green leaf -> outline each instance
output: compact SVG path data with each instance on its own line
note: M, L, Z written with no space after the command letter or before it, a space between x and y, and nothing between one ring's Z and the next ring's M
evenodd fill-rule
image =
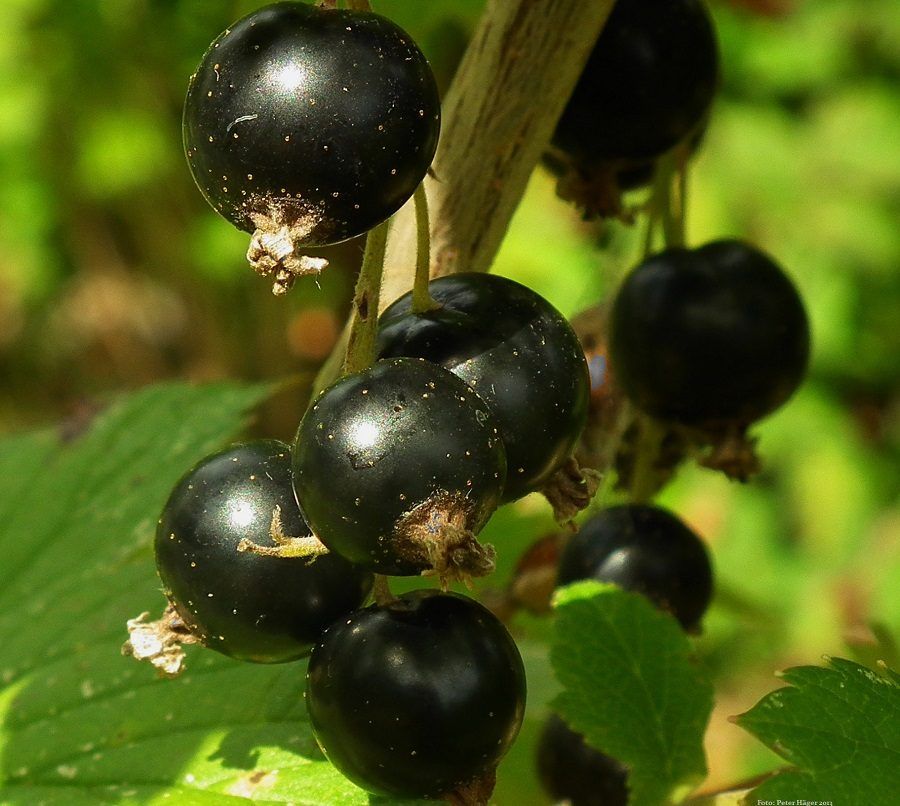
M891 671L883 676L849 660L830 658L827 667L797 667L783 672L781 676L788 685L767 695L749 711L736 719L737 723L797 768L783 772L766 781L753 791L756 800L825 800L836 803L863 803L872 806L896 804L900 785L900 677Z
M629 766L630 804L659 804L682 799L707 775L702 741L712 707L712 689L691 660L691 647L676 621L640 596L594 582L581 582L560 590L556 597L558 617L551 654L552 665L565 690L553 703L565 720L594 746Z
M348 782L322 758L311 735L302 699L305 671L303 663L271 667L242 664L201 648L188 648L188 672L176 680L158 680L150 667L120 655L126 620L145 610L159 614L164 604L150 546L159 511L176 479L200 458L224 444L240 430L246 411L266 394L268 387L239 388L224 385L198 388L176 385L148 389L115 405L98 418L87 432L64 443L53 431L14 437L0 442L0 742L0 803L13 804L177 803L181 806L239 803L251 796L262 802L365 804L370 797Z

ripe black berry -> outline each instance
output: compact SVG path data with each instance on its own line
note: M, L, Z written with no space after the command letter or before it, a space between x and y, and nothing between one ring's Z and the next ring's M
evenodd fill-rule
M361 605L371 586L372 577L336 554L326 554L312 561L266 557L237 551L243 537L263 545L273 545L272 531L295 536L309 534L296 503L290 481L290 447L278 441L262 440L239 445L204 459L180 480L170 495L158 524L155 543L157 566L168 598L193 636L212 649L242 660L271 663L293 660L307 654L326 626Z
M477 575L493 568L486 550L473 539L500 502L506 470L504 448L491 412L463 381L443 368L420 359L403 358L378 362L367 371L345 377L325 391L308 410L299 427L294 452L294 484L309 525L324 544L356 563L386 574L409 575L434 568L442 575L461 563L460 571Z
M718 59L715 32L703 0L617 0L559 122L552 143L582 167L615 160L642 162L660 155L692 133L705 118L716 89L718 72Z
M779 407L792 395L804 376L809 352L809 327L802 302L792 283L770 258L748 244L730 240L715 242L695 250L673 249L649 258L626 277L615 299L611 321L611 361L618 383L636 406L656 418L712 429L723 424L747 425Z
M661 608L669 612L689 631L696 630L712 596L712 572L707 551L698 537L673 514L655 506L632 504L607 508L584 523L578 533L571 538L561 557L557 584L563 585L580 580L589 579L616 584L626 590L641 593Z
M377 346L381 357L416 356L441 364L466 381L488 405L497 418L507 453L508 472L504 500L512 500L543 486L570 456L586 420L590 385L586 362L578 340L565 318L538 294L510 279L482 273L458 274L431 281L428 291L440 307L423 313L412 313L410 293L396 301L382 315Z
M401 28L377 14L323 8L298 2L284 2L259 9L236 23L213 42L191 79L184 108L183 130L186 155L196 183L210 204L235 226L258 235L253 245L277 262L290 247L331 244L359 235L389 217L412 195L432 161L440 128L440 105L434 77L419 48Z
M372 793L419 798L449 793L490 773L516 738L523 716L526 690L523 663L514 642L502 624L483 606L464 596L417 590L386 606L370 606L330 628L313 651L307 671L307 705L315 736L330 761L347 777Z
M537 752L537 766L539 778L546 792L555 799L564 801L572 806L628 806L627 770L617 761L587 745L583 736L571 730L562 719L552 714L546 724L539 740Z

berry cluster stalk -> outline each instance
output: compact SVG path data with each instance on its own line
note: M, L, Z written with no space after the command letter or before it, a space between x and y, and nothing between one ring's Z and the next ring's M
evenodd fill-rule
M680 143L661 158L655 175L650 199L646 208L647 221L643 250L643 259L647 259L654 251L655 237L661 224L665 249L685 247L686 241L686 218L688 163L691 151L684 145ZM659 489L656 465L666 433L665 426L647 415L635 413L635 422L638 432L630 488L630 498L637 503L648 502Z
M488 4L443 104L442 132L432 175L425 179L431 215L432 272L436 277L458 272L489 270L531 175L551 137L557 121L613 5L613 0L505 0ZM382 296L383 307L408 291L417 244L415 215L410 204L396 216L388 248L388 264Z

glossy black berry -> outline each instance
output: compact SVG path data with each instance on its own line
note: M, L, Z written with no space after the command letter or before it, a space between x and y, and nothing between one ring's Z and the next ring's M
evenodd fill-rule
M428 289L440 308L420 314L412 313L410 293L393 303L381 316L378 348L380 357L416 356L438 363L455 373L474 389L496 415L507 453L508 472L504 500L512 500L543 486L570 455L586 421L590 386L587 367L579 341L564 317L538 294L511 280L488 273L458 274L433 280Z
M273 545L271 530L280 528L285 535L298 536L310 534L296 504L290 478L290 447L284 443L267 439L238 445L204 459L176 484L158 522L155 543L157 567L167 596L194 636L211 648L241 660L272 663L292 660L306 655L327 626L362 604L371 586L373 577L337 555L327 554L312 561L268 557L237 551L243 537L262 545Z
M703 543L683 522L666 510L648 505L628 504L605 509L584 523L576 535L572 536L561 557L557 585L564 585L579 580L590 579L615 584L627 590L643 594L662 609L668 611L688 630L696 630L711 600L713 584L709 558Z
M323 8L299 2L285 2L261 8L237 22L214 41L190 81L183 117L184 145L194 179L211 206L239 228L277 233L280 227L290 228L294 242L304 245L332 244L365 232L394 213L410 197L429 167L437 144L440 121L439 97L431 70L415 43L401 28L377 14Z
M718 55L714 28L703 0L617 0L555 130L552 143L580 166L619 160L641 161L657 157L690 135L706 118L718 81Z
M750 245L730 240L712 243L695 250L673 249L649 258L627 276L616 296L611 319L611 364L619 384L638 409L660 419L713 428L726 422L744 426L775 410L789 398L803 379L809 355L809 328L803 304L794 286L772 259Z
M311 654L307 679L307 705L315 736L330 761L347 777L372 793L407 797L440 796L490 773L515 740L523 717L526 689L523 663L514 642L501 622L481 605L466 597L429 590L405 594L392 605L367 607L330 628Z
M404 358L376 362L369 370L345 377L322 393L302 419L294 449L294 484L308 522L321 541L350 560L383 573L405 575L433 568L442 573L441 563L457 548L478 549L471 534L477 533L500 503L506 470L504 448L494 419L484 403L461 379L439 366L419 359Z
M564 801L572 806L628 806L627 769L617 761L589 746L583 736L571 730L560 717L554 714L548 720L539 739L537 754L537 770L542 785L546 792L557 800Z

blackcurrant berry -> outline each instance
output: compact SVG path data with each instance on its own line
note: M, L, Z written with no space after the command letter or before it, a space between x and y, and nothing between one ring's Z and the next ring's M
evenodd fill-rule
M439 96L431 69L413 40L394 23L376 14L323 8L298 2L284 2L258 9L216 37L191 79L184 108L183 129L185 150L194 179L209 203L238 228L259 234L264 251L267 239L285 236L288 247L333 244L365 232L394 213L413 193L429 167L436 148L440 124ZM271 257L281 259L276 246Z
M555 799L564 801L572 806L628 806L627 769L617 761L589 746L583 736L571 730L560 717L554 714L548 720L539 739L537 754L537 769L540 780L546 792Z
M158 524L155 543L157 567L167 596L193 636L209 647L237 659L268 663L289 661L306 655L327 626L362 604L372 584L372 575L359 569L338 555L326 554L312 561L266 557L239 551L237 546L244 537L262 545L274 545L273 536L310 534L295 502L291 481L289 445L274 440L261 440L238 445L204 459L178 482L169 497Z
M649 258L627 276L615 298L611 321L611 363L619 384L637 407L656 418L712 429L730 423L740 426L753 422L782 405L796 389L805 374L809 351L809 327L802 302L792 283L770 258L750 245L727 239L694 250L672 249Z
M605 509L584 523L565 548L560 561L557 584L564 585L578 580L589 579L616 584L626 590L641 593L661 608L669 612L689 631L695 631L712 597L712 572L707 551L698 537L674 515L656 506L630 504Z
M307 411L299 427L293 457L295 489L310 527L323 543L354 562L386 574L409 575L432 569L443 575L459 562L464 573L487 573L491 568L478 569L481 561L491 562L474 537L500 503L506 470L504 449L495 421L483 401L460 379L440 366L419 359L403 358L376 362L369 370L343 378L324 392Z
M617 0L558 123L552 143L580 166L586 167L605 162L624 160L640 162L659 156L692 133L705 119L717 86L718 55L714 28L703 0Z
M570 456L586 420L590 385L587 367L578 339L563 316L541 296L510 279L483 273L451 275L431 281L428 291L440 307L423 313L413 313L410 293L399 299L381 315L378 349L380 357L417 356L442 365L466 381L486 402L497 419L507 453L508 472L504 500L512 500L543 486Z
M515 739L523 717L526 689L524 669L517 647L503 625L485 608L467 597L428 590L405 594L392 604L369 607L330 627L310 657L307 679L307 706L315 735L326 756L345 776L372 793L409 797L435 796L448 793L490 774Z

